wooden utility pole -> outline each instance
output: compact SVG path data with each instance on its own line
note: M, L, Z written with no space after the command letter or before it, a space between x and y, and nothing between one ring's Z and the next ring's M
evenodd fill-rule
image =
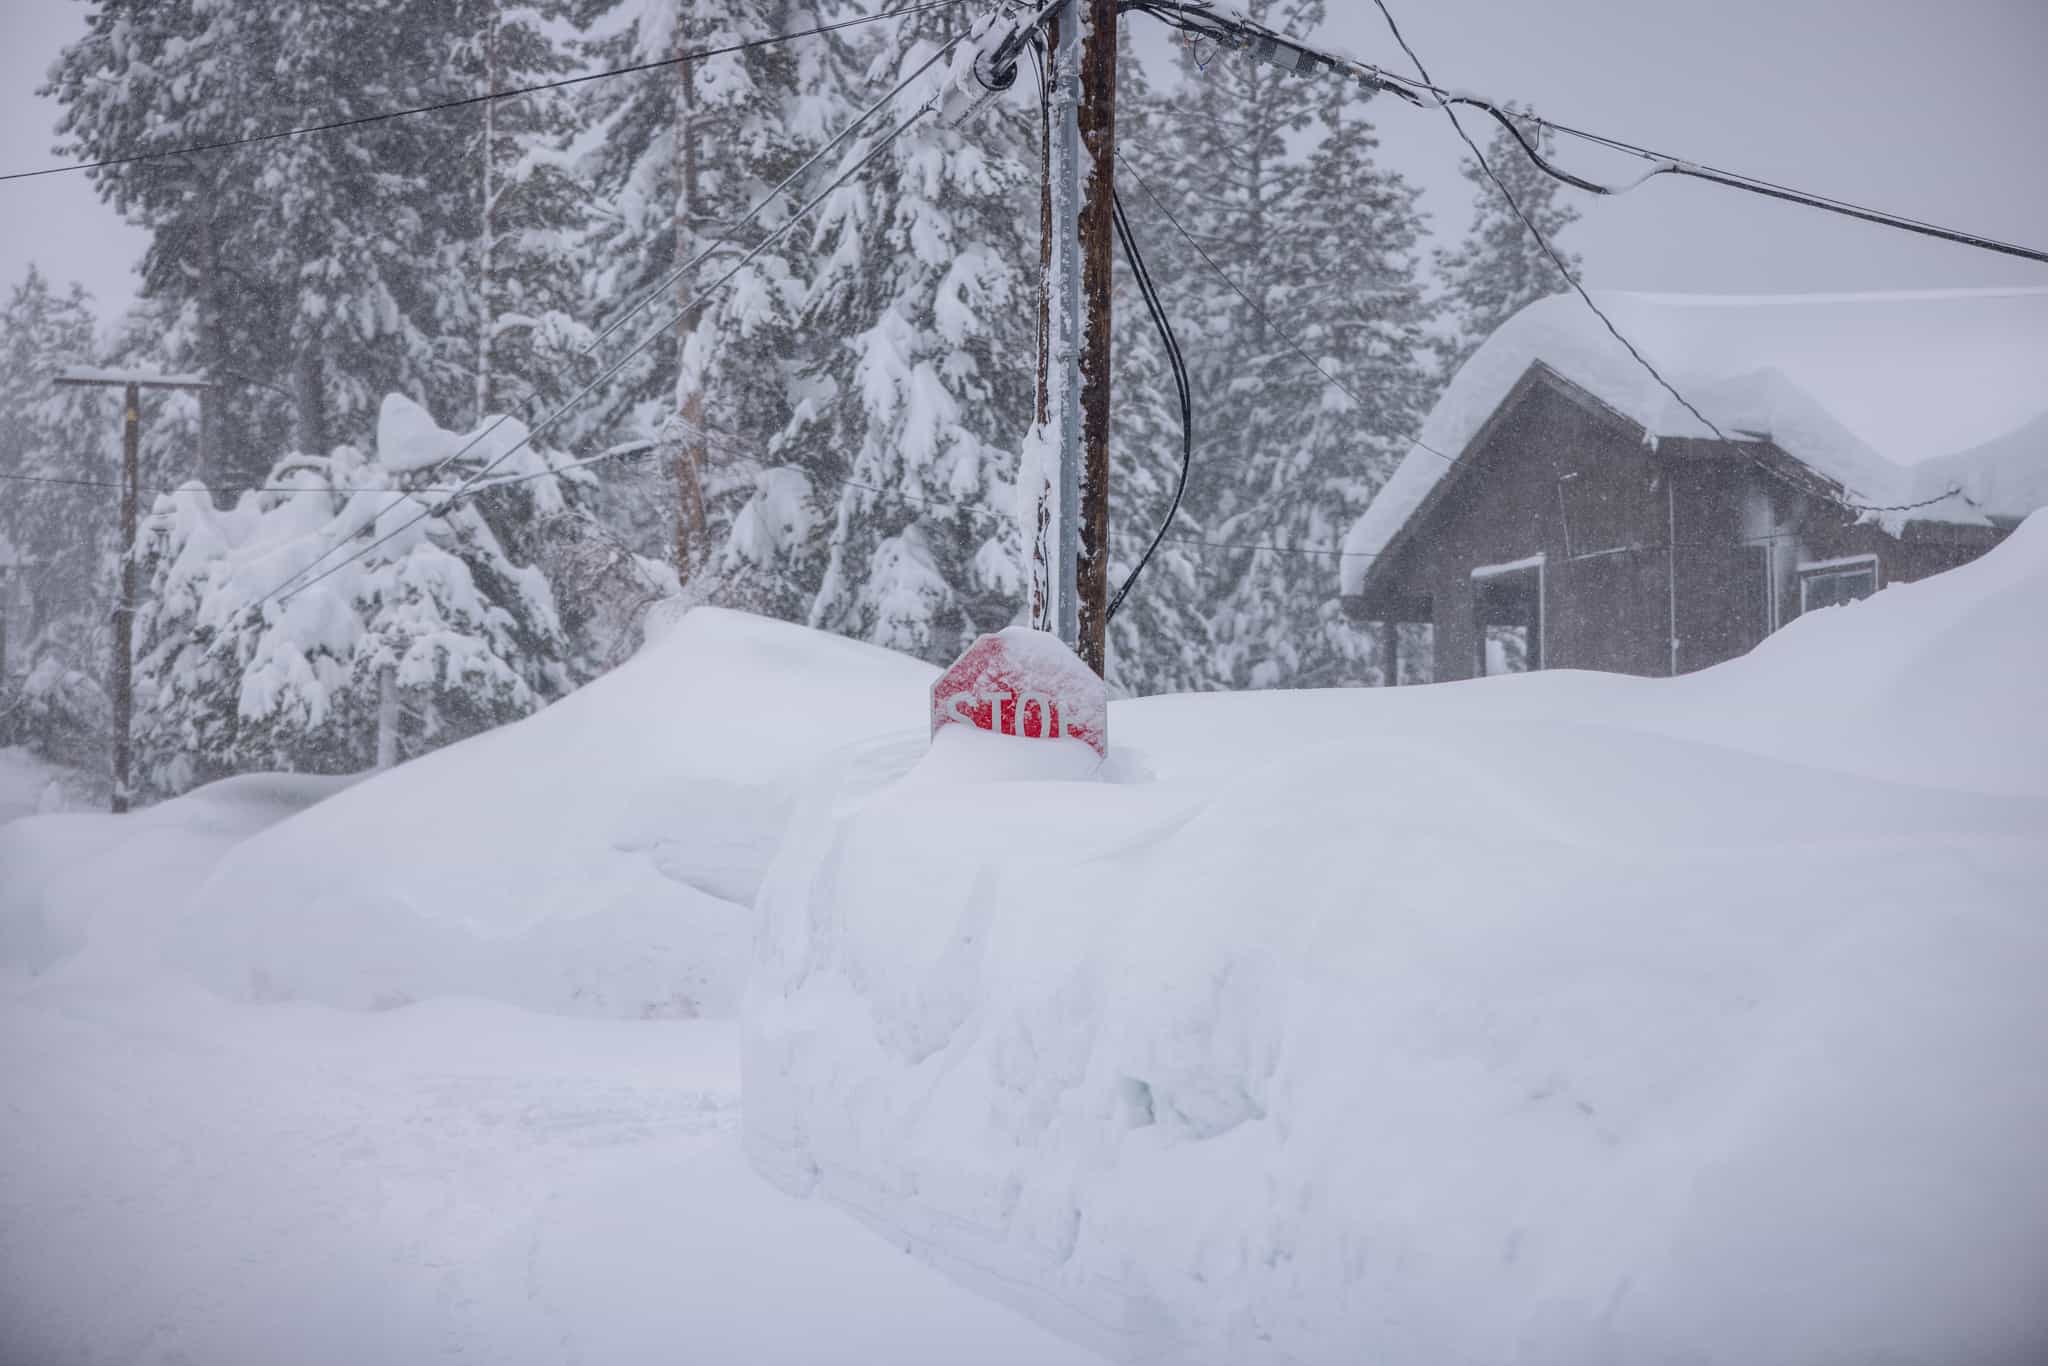
M1082 469L1077 582L1079 598L1079 654L1099 676L1106 671L1106 618L1111 562L1109 535L1113 210L1115 160L1116 74L1119 22L1116 0L1089 0L1090 13L1081 58L1080 134L1090 171L1079 223L1083 272L1082 285L1087 318L1081 362L1084 460Z
M111 811L118 813L129 811L131 795L131 743L133 692L133 629L137 598L135 550L139 518L140 391L144 388L206 390L214 386L197 376L168 376L114 371L73 369L60 374L54 382L61 386L87 387L118 386L124 390L122 485L120 511L120 596L113 615L114 636L111 685L113 718Z
M1045 471L1032 588L1034 626L1058 632L1099 675L1106 666L1105 628L1110 562L1108 530L1111 351L1111 262L1115 152L1115 104L1118 19L1115 0L1064 0L1051 20L1052 107L1042 221L1045 227L1041 419L1050 424L1049 450L1058 469Z

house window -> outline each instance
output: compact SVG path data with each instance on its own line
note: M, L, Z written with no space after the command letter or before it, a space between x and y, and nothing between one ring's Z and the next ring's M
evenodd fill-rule
M1483 675L1526 672L1542 669L1544 648L1543 609L1543 558L1539 556L1515 563L1479 567L1472 572L1477 648L1476 673Z
M1880 586L1877 556L1869 555L1800 565L1799 575L1802 612L1854 602L1873 595Z

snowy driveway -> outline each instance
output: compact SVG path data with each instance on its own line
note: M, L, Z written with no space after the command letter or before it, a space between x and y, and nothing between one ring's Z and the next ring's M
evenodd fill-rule
M144 988L53 982L11 992L0 1005L0 1081L8 1098L0 1154L0 1361L45 1363L408 1363L458 1359L488 1362L1075 1362L1093 1359L943 1279L828 1205L785 1198L752 1174L737 1149L736 1027L729 1022L613 1022L544 1017L485 1002L442 1001L369 1016L301 1005L239 1006L163 980Z

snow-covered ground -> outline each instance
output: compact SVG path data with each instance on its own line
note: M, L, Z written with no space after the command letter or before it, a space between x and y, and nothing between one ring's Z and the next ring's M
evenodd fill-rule
M1014 742L949 730L933 748L885 741L821 773L760 899L767 930L748 1003L745 1134L756 1163L788 1187L859 1208L962 1276L1112 1356L1173 1362L2018 1363L2048 1360L2048 995L2048 726L2039 706L2048 669L2048 518L2038 518L1983 562L1798 622L1746 659L1673 683L1564 673L1387 692L1157 699L1112 709L1114 767L1094 782L1046 781Z
M169 955L203 983L238 999L309 999L346 1007L386 1006L448 994L480 995L546 1011L637 1018L732 1014L753 929L751 902L794 799L787 782L805 765L848 738L919 723L933 669L897 654L756 618L704 609L664 629L633 661L526 721L421 758L386 780L368 782L229 851L173 934Z
M19 747L0 747L0 826L21 816L39 812L69 809L83 803L85 783L83 777L44 762Z
M431 1362L1069 1363L1095 1358L920 1264L839 1211L780 1193L749 1170L737 1145L738 1047L732 1019L578 1020L464 996L369 1012L282 998L292 978L279 977L263 1002L227 998L194 983L184 946L194 924L250 926L250 957L306 936L299 964L347 933L338 921L299 922L307 903L283 896L223 914L222 900L260 892L218 869L301 826L309 859L324 838L339 842L309 875L351 873L366 937L391 928L379 905L402 896L438 832L466 828L451 815L418 834L408 865L403 820L445 787L429 762L355 789L387 798L354 811L333 780L236 778L130 818L41 814L0 827L0 1090L0 1363L246 1366ZM529 906L544 906L594 854L565 835L544 852L516 816L547 783L504 788L490 742L471 747L479 783L458 806L511 841L503 856L535 874ZM646 970L597 911L587 959L637 983ZM532 986L518 953L505 953L478 991L520 999ZM749 623L729 621L728 664L748 655ZM447 866L481 855L458 837ZM419 946L401 935L382 946L399 957ZM511 743L547 745L540 726ZM554 794L578 795L566 772ZM677 923L693 926L680 890Z
M162 982L141 991L46 988L0 1004L0 1057L9 1109L0 1179L0 1361L36 1366L108 1362L243 1366L388 1363L923 1362L1077 1363L1090 1358L992 1303L967 1293L826 1205L789 1199L750 1172L739 1150L732 1022L622 1022L552 1018L478 1000L448 1000L366 1015L307 1005L247 1006Z
M926 666L792 627L711 611L686 616L618 672L528 721L364 781L239 778L132 817L31 814L0 829L0 1363L1080 1361L1494 1363L2021 1363L2048 1359L2048 1190L2037 1156L2048 1122L2048 731L2037 702L2048 663L2048 519L1974 567L1801 620L1749 658L1676 682L1555 673L1389 692L1161 698L1112 706L1111 755L951 730L926 742Z

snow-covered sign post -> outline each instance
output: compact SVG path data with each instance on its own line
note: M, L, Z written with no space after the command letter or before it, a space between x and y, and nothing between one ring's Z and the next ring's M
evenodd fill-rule
M956 723L1024 740L1078 740L1107 757L1107 697L1105 681L1075 650L1080 641L1078 583L1082 414L1080 387L1082 312L1080 241L1082 149L1077 120L1083 40L1080 0L1046 6L1030 26L1059 10L1061 25L1053 64L1060 125L1052 140L1055 166L1048 181L1056 233L1048 285L1051 335L1043 340L1052 431L1033 430L1020 479L1026 512L1025 543L1032 548L1030 617L1034 628L1016 627L980 636L932 687L931 734ZM974 53L961 59L953 77L968 97L963 104L968 115L1012 82L1027 28L1018 26L1028 10L977 32ZM1105 26L1114 57L1114 11Z
M931 726L934 737L944 726L960 724L1025 740L1068 739L1084 742L1105 758L1107 750L1107 700L1105 684L1071 649L1050 632L1013 626L997 633L983 635L934 683L931 694Z

